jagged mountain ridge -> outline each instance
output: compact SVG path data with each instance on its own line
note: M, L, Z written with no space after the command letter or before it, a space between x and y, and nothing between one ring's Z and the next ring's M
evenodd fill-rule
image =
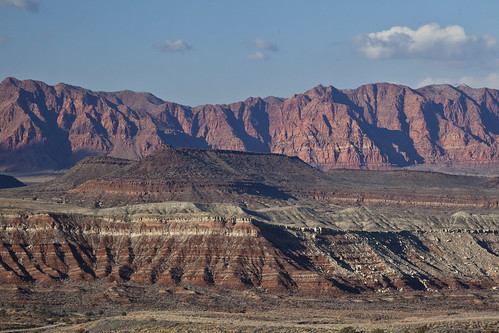
M475 89L464 86L436 85L415 90L405 86L383 83L365 85L353 90L339 90L333 87L318 86L306 92L287 99L272 98L253 98L227 105L204 105L190 107L164 101L150 94L125 91L112 93L92 91L63 84L52 86L38 81L7 78L0 85L0 170L57 169L70 167L87 155L103 155L137 160L164 145L277 153L299 157L306 162L325 170L333 168L355 168L378 169L425 164L497 170L499 143L499 91L485 88Z

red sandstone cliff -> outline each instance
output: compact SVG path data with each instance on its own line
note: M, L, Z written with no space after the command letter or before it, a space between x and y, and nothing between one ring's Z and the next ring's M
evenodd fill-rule
M7 78L0 85L0 170L55 169L69 167L84 156L99 155L138 159L166 143L175 146L226 149L261 152L272 152L298 156L306 162L323 169L340 168L357 168L380 169L395 166L400 167L426 163L436 165L473 168L478 167L496 170L499 165L499 91L485 88L475 89L464 86L437 85L414 90L408 87L385 83L366 85L354 90L339 90L332 87L318 86L306 92L284 100L273 98L252 98L228 105L205 105L189 107L163 101L150 94L125 91L110 93L96 92L63 84L52 86L36 81Z

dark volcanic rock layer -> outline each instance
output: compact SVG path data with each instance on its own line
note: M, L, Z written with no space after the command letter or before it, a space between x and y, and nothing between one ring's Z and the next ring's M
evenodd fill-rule
M493 172L498 168L499 110L499 91L491 89L474 89L464 86L437 85L415 90L405 86L383 83L366 85L354 90L343 90L320 86L287 99L267 98L252 98L228 105L205 105L190 107L163 101L150 94L125 91L110 93L96 92L63 84L52 86L36 81L7 78L0 85L0 168L4 170L51 169L67 168L87 155L104 155L136 160L165 144L178 146L278 153L299 157L304 161L322 169L341 168L356 168L379 169L425 164L461 168L484 168Z

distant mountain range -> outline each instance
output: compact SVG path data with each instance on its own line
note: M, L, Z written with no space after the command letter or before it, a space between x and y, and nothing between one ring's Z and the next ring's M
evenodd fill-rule
M339 168L383 169L421 165L458 168L478 168L495 172L499 169L499 91L487 88L475 89L466 86L436 85L415 89L395 84L383 83L365 85L353 90L340 90L320 85L302 94L298 94L286 99L273 97L248 99L244 101L226 105L203 105L192 107L164 101L151 94L128 91L109 92L94 92L83 88L62 84L51 86L38 81L7 78L0 85L0 171L21 171L68 168L87 155L103 155L137 160L167 143L175 147L210 148L257 152L269 152L295 156L312 165L324 170Z

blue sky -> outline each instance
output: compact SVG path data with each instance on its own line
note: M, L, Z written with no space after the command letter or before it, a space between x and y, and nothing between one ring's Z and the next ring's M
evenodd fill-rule
M499 89L499 0L462 1L458 0L418 1L387 0L317 1L270 0L182 1L123 0L89 1L55 0L0 0L0 80L8 76L45 81L50 84L62 82L94 90L113 91L126 89L150 92L163 99L193 106L206 103L231 103L252 96L273 96L288 97L305 91L319 84L332 85L338 88L355 88L363 84L378 82L394 82L415 88L432 83L464 83L474 87L486 86Z

